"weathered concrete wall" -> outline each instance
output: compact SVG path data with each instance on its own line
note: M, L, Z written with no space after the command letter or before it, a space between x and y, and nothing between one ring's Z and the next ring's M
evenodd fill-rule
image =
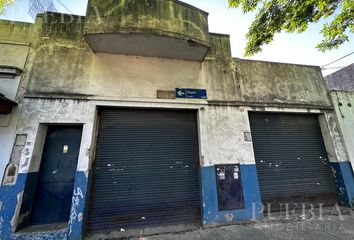
M38 15L34 23L27 23L3 20L0 20L0 42L20 43L23 44L23 43L35 45L38 41L43 39L54 38L62 40L60 41L71 40L75 40L77 41L82 39L84 22L85 18L81 16L61 14L57 13L47 13Z
M71 15L56 13L45 13L38 16L35 23L38 27L40 29L39 33L42 38L49 39L53 39L60 40L61 43L65 43L67 41L76 41L80 42L83 38L83 32L85 17L81 16Z
M296 113L325 113L326 118L323 127L329 134L323 133L324 137L331 141L335 142L336 146L330 158L331 162L346 161L345 155L340 137L335 137L339 135L338 129L334 125L333 114L329 111L323 112L316 109L307 109L281 108L269 107L265 108L253 107L217 106L208 105L205 103L198 103L191 101L177 104L170 102L144 102L124 100L94 100L80 99L76 100L64 99L51 99L32 98L26 99L22 113L17 133L27 135L27 143L22 156L20 160L21 164L20 172L24 173L29 172L37 172L39 168L41 149L37 150L35 147L38 141L39 130L40 126L53 123L74 124L84 124L83 140L81 146L78 170L85 171L90 170L91 152L94 148L94 129L96 113L96 108L101 106L143 108L148 107L167 109L193 109L198 110L198 118L201 162L201 166L208 166L218 164L228 164L232 163L249 164L255 164L252 142L251 140L246 140L245 136L251 132L249 123L248 114L249 111L262 111Z
M192 39L197 42L207 44L209 39L207 13L198 9L181 2L173 0L148 0L144 1L136 0L122 0L118 1L112 0L90 0L88 5L87 20L85 24L85 32L90 33L134 32L139 33L150 33L186 39Z
M36 39L40 24L33 24L29 23L15 22L4 20L0 20L0 41L11 42L30 43L34 41Z
M19 126L17 130L17 134L23 134L27 135L27 143L20 160L20 173L34 172L38 172L40 163L42 149L35 149L36 141L42 141L36 137L41 124L49 124L53 123L60 124L83 124L83 132L81 145L80 149L78 171L87 171L90 163L89 158L91 143L95 113L95 106L85 100L64 100L66 99L57 100L25 99L24 106L21 116Z
M203 158L203 166L209 166L217 164L233 164L237 163L242 164L255 164L255 158L254 160L252 141L245 141L244 133L250 133L250 127L248 119L248 112L243 108L220 106L210 106L205 108L205 111L200 111L201 139L200 139L202 148L201 151Z
M235 59L229 63L206 61L204 64L204 74L206 83L210 90L210 100L215 101L228 101L243 102L247 104L278 104L305 105L330 106L331 104L328 97L322 75L319 67L307 66L288 64Z
M211 60L217 60L225 63L229 62L232 58L231 53L231 49L230 36L225 34L211 33L209 33L210 39L210 48L206 57L206 59Z
M233 102L239 105L261 105L265 106L274 105L284 105L301 107L306 105L311 108L311 105L321 107L330 107L331 103L327 94L324 81L319 67L259 61L244 60L231 57L230 40L228 35L216 34L210 34L210 40L211 46L205 61L203 63L203 80L209 93L209 100L212 102Z
M269 105L273 104L302 105L325 107L331 106L319 67L242 60L238 59L230 60L207 60L202 64L190 61L105 54L94 54L88 49L81 45L61 45L46 40L36 51L30 86L28 93L35 93L83 94L93 96L105 96L125 98L156 99L156 90L173 90L180 87L185 88L207 88L209 96L208 100L215 101L236 102L246 104L258 104Z
M38 49L34 63L31 81L28 92L33 93L80 94L95 96L116 97L125 98L156 99L156 90L173 90L178 87L203 88L201 72L201 64L197 62L183 61L164 59L139 57L105 54L94 54L86 49L75 48L71 48L49 45Z
M244 101L289 103L308 104L330 106L330 102L326 90L322 75L319 67L315 67L280 63L274 63L255 61L237 60L235 61L237 78L240 84L242 95Z
M23 70L25 66L26 61L29 50L29 46L28 44L18 43L1 42L1 39L0 41L0 65L17 67Z
M36 24L31 27L37 30L36 41L31 51L29 65L33 65L29 70L29 86L27 90L27 94L41 94L82 95L102 97L131 98L150 100L156 98L156 90L173 90L177 88L204 88L208 90L209 102L230 102L249 105L260 104L265 106L286 104L299 107L304 106L331 107L319 67L244 60L231 58L229 35L208 34L208 40L211 46L205 61L201 63L192 61L166 59L93 53L82 38L83 28L83 20L79 17L63 16L56 14L38 16ZM121 9L141 6L137 3L131 5L124 1L110 12L112 19L118 16L125 17ZM174 1L154 1L153 3L175 5L181 7L178 11L188 15L184 10L201 12ZM92 0L92 4L98 4L103 10L110 4ZM160 16L150 8L153 13L145 12L141 13L140 17L145 15ZM16 27L10 26L7 31L17 33ZM163 27L157 24L150 26L158 29ZM136 22L135 20L128 17L129 21ZM166 16L166 21L172 17ZM140 4L147 4L146 1Z

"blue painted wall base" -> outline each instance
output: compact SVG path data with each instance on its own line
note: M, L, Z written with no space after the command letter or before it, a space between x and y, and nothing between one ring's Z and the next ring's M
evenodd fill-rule
M32 184L36 182L37 173L30 173L26 174L19 174L15 185L3 186L0 187L0 207L1 205L0 214L0 233L1 239L15 239L12 234L17 230L18 226L22 226L24 222L28 221L29 214L26 210L26 207L30 205L29 203L31 196L29 191L25 190L25 186L32 187L31 183ZM21 209L22 205L24 207Z
M76 172L75 177L75 182L72 205L70 220L66 228L58 230L39 232L16 231L20 228L25 228L30 224L28 220L30 216L30 208L34 190L36 185L36 181L38 173L19 174L15 185L9 186L0 186L0 239L28 240L37 239L49 240L50 239L60 239L79 240L83 238L84 234L84 229L85 223L84 218L87 201L88 178L89 172Z
M339 163L331 163L332 174L333 174L335 181L339 198L340 204L343 206L354 208L354 179L352 167L350 162L343 162Z
M228 211L218 211L217 192L215 170L215 166L205 167L201 167L201 183L203 207L202 215L203 221L203 225L205 227L232 223L246 221L254 221L262 219L263 217L262 207L257 174L256 165L241 165L241 174L243 186L243 192L245 207L244 209Z
M17 226L26 227L28 223L30 200L32 191L27 190L36 184L37 173L19 174L15 185L11 186L0 186L0 239L19 239L23 240L38 239L61 239L78 240L83 239L85 232L85 219L89 194L89 172L76 172L70 220L66 228L61 230L44 232L26 233L16 232ZM256 165L241 165L241 174L243 186L243 192L245 207L244 209L227 211L219 211L218 206L215 169L215 166L205 167L201 168L202 219L204 227L227 224L246 221L255 221L263 218L261 199L260 191L258 181ZM341 205L350 207L354 207L354 180L352 168L348 161L343 163L331 163L332 172L335 178L339 194Z
M87 205L89 196L88 192L89 182L89 178L90 172L76 172L75 178L75 182L73 196L71 212L70 217L68 237L69 240L79 240L84 238L85 232L86 221L85 216L87 216L86 212L87 210Z

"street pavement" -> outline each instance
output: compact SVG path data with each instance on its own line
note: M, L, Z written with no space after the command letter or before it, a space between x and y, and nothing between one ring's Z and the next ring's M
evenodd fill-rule
M233 225L188 231L153 235L151 236L144 236L143 232L140 237L135 237L135 239L142 240L183 240L187 239L198 240L354 240L354 211L348 209L338 214L336 211L322 215L314 214L316 215L309 214L301 215L301 214L290 217L284 219L284 216L278 218L273 216L269 217L265 217L265 219L259 222Z

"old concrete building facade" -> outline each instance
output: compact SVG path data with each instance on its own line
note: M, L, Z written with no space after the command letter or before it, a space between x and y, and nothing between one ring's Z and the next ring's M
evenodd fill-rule
M125 1L108 1L90 0L86 17L48 13L38 16L34 24L0 21L0 61L5 70L15 72L13 79L18 79L15 95L8 95L4 80L0 77L0 90L12 110L0 115L1 123L0 130L1 154L0 171L4 175L0 191L0 236L5 239L80 239L123 229L194 223L205 227L238 222L260 220L263 215L262 203L307 202L317 203L338 201L342 206L353 207L354 187L352 171L345 146L337 125L336 116L319 67L245 60L232 58L229 35L209 33L206 12L178 1L171 0ZM51 223L52 228L41 227Z

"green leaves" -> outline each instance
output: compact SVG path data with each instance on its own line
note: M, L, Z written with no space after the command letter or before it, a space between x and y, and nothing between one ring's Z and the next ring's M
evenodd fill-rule
M347 32L354 32L354 0L229 0L229 7L242 8L244 13L257 11L257 14L247 33L246 37L248 41L245 51L245 56L250 56L260 52L263 45L269 44L273 39L275 34L282 31L293 32L303 32L307 30L309 24L317 22L321 19L325 19L331 16L334 16L333 20L323 26L322 32L323 40L317 47L320 51L324 51L336 48L348 40Z
M4 14L5 8L5 7L9 5L13 5L15 2L15 0L0 0L0 14Z
M243 12L246 13L252 11L254 11L257 7L258 3L262 1L256 0L229 0L229 6L231 7L238 8L241 4Z

